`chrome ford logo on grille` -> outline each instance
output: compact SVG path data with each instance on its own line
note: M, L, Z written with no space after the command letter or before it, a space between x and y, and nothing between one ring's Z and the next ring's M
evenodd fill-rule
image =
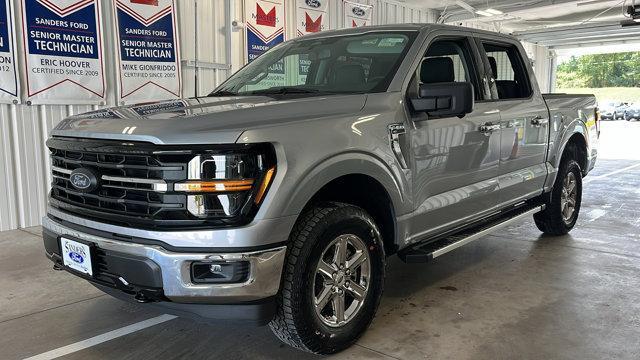
M91 191L96 189L98 185L98 179L96 175L90 170L86 168L79 168L72 171L69 180L72 186L76 189L85 192Z

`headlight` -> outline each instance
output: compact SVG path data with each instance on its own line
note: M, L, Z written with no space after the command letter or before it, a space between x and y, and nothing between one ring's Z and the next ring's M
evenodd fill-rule
M187 207L190 213L199 218L213 218L235 220L240 220L254 214L260 204L263 200L275 174L276 166L274 151L271 145L260 144L225 150L214 150L203 152L197 155L188 163L187 180L175 183L174 191L187 193Z

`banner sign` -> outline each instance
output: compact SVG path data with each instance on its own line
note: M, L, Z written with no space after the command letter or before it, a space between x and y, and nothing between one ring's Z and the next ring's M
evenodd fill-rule
M10 103L17 102L19 89L16 66L15 47L15 31L13 25L13 15L12 0L0 0L0 103Z
M302 36L308 34L314 33L328 29L330 25L329 10L329 0L297 0L297 7L296 12L297 22L296 26L297 36Z
M247 60L250 62L274 46L284 41L285 17L285 0L245 0L245 18L246 30Z
M119 103L127 103L180 98L182 89L181 73L175 4L173 0L115 0L115 14L117 34L119 89Z
M22 23L28 96L27 100L35 104L103 104L105 99L105 86L102 44L100 5L98 0L22 0Z
M373 5L363 4L344 0L343 3L344 24L344 28L348 28L364 26L373 25Z

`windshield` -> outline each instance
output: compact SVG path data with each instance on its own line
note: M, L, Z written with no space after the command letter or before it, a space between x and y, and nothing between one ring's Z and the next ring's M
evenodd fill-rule
M417 33L413 32L376 32L370 33L291 41L282 44L265 53L233 75L209 96L243 95L332 94L367 93L386 91L388 86Z

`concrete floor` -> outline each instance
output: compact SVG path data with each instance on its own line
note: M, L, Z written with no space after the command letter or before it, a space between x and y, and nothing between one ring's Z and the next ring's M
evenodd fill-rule
M602 156L595 171L586 179L581 215L575 230L570 235L561 237L542 237L531 221L526 221L468 245L427 264L406 265L394 257L390 259L384 298L372 326L358 344L334 357L342 359L368 358L373 359L640 359L640 202L640 153L636 144L640 134L640 123L608 122L603 125ZM19 359L39 354L160 315L141 306L126 304L102 294L87 283L64 272L52 272L50 262L44 258L38 227L0 233L0 359ZM278 342L267 328L236 328L207 326L181 319L175 319L66 355L65 359L117 358L122 359L222 358L229 359L318 358L286 347Z

